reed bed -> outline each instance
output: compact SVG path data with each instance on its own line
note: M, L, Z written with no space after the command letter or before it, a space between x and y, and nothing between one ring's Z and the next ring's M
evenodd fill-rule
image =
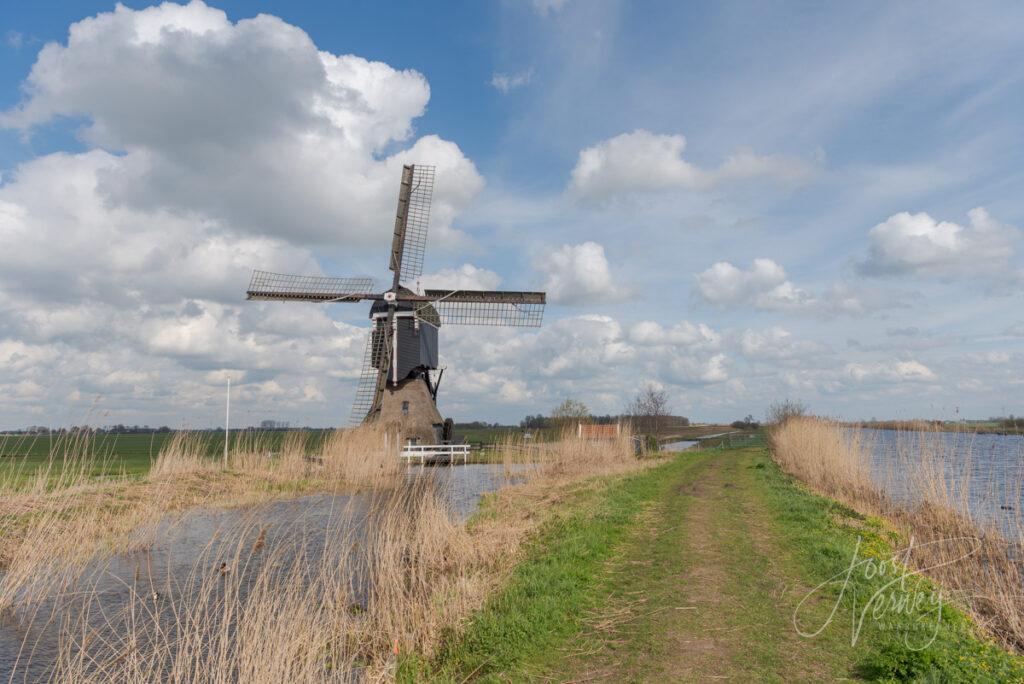
M229 681L389 681L405 653L430 658L501 583L514 565L524 539L541 523L545 506L558 501L566 483L643 467L628 433L611 442L591 442L567 433L560 442L537 445L510 442L502 446L507 471L520 483L494 495L495 515L463 523L429 474L410 479L378 431L341 431L312 447L299 436L285 440L273 454L258 439L234 444L226 462L210 455L201 435L178 435L164 446L147 477L116 477L95 481L88 466L54 484L51 472L46 484L10 481L0 493L0 610L25 625L25 634L57 629L58 650L41 656L26 635L21 660L46 657L51 679L70 682ZM300 527L275 536L255 521L216 531L185 576L150 571L117 580L124 596L111 604L109 581L116 561L162 544L180 515L191 508L255 503L286 494L311 491L346 492L345 503L317 536Z
M348 431L327 439L319 453L307 454L304 435L288 436L274 453L264 439L246 437L233 443L226 464L222 457L211 456L207 435L179 432L163 446L147 476L141 478L115 474L97 478L95 472L110 473L111 454L94 450L87 436L67 440L45 465L30 475L20 468L9 469L0 484L0 568L4 573L0 586L0 610L15 603L31 603L34 597L48 596L98 556L147 547L155 526L196 506L242 506L313 491L335 491L388 486L399 474L395 452L385 449L383 435L372 428Z
M184 582L167 581L156 591L144 581L133 587L128 599L115 613L99 605L99 594L91 596L61 627L61 644L53 678L78 682L228 681L267 682L379 681L393 678L398 656L411 651L430 656L442 635L481 603L492 583L496 562L511 551L497 547L493 537L473 537L427 477L388 490L372 492L367 509L350 506L333 515L320 540L290 534L261 545L256 527L218 531ZM94 617L101 610L108 612L101 621Z
M543 481L555 481L586 476L611 475L635 469L640 465L654 463L654 460L638 461L632 431L628 426L624 426L615 439L595 440L579 436L574 428L565 428L556 442L538 442L524 439L518 435L510 437L498 443L495 448L499 454L507 472L528 480Z
M864 513L887 519L910 547L905 559L910 567L936 580L959 606L971 614L981 628L1015 651L1024 653L1024 575L1021 554L1024 549L1024 520L1018 505L1024 483L1024 471L1019 467L991 478L985 468L974 468L973 435L925 431L900 433L884 463L872 462L873 442L863 431L818 418L794 417L774 427L769 434L773 456L781 468L819 492Z

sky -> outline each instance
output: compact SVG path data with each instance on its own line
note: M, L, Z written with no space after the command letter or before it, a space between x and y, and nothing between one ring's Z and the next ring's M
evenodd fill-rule
M846 418L975 418L1024 412L1024 5L1015 2L699 3L598 0L486 0L444 3L199 2L155 5L85 1L17 3L4 0L0 30L0 429L71 424L221 425L226 381L232 379L233 424L345 425L355 392L368 325L368 306L244 301L251 269L372 278L388 283L387 256L402 163L433 163L437 176L422 286L547 291L549 301L540 330L442 326L440 410L455 419L515 422L574 396L597 413L619 413L634 394L650 384L667 392L673 412L708 422L761 416L773 401L797 399L817 413Z

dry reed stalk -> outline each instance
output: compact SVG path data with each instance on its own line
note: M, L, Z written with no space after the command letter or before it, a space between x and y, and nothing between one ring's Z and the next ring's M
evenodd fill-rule
M973 435L962 433L951 436L933 430L900 434L884 469L876 465L872 473L872 446L860 430L842 427L831 421L808 417L791 419L773 429L770 436L773 456L782 469L821 493L864 513L885 517L912 546L907 560L912 569L923 571L949 591L954 601L973 616L981 628L1015 651L1024 651L1024 573L1021 569L1019 555L1024 548L1024 521L1019 510L1007 511L1009 518L1000 523L978 512L995 508L1001 500L1019 501L1024 475L1020 468L1001 484L993 479L982 480L973 465Z
M0 609L19 603L26 607L67 583L78 570L101 555L146 546L150 541L145 534L170 515L198 506L242 506L313 491L329 491L382 485L400 475L397 457L384 448L383 434L371 428L333 433L322 446L321 455L306 454L306 437L300 433L286 436L278 452L272 453L265 438L244 435L232 445L227 469L219 458L210 456L210 439L199 433L178 432L163 446L148 476L140 479L120 474L97 480L92 473L109 471L110 453L96 451L88 434L59 439L46 465L29 478L16 466L0 483L0 567L5 571L0 580Z
M322 546L311 546L308 540L287 536L276 538L257 552L252 541L256 526L207 547L180 592L168 586L158 605L147 599L145 590L134 591L121 613L107 620L108 632L99 634L86 621L98 608L83 611L63 625L57 675L63 681L87 682L116 681L311 682L391 679L395 664L395 650L431 655L443 638L482 603L508 565L517 547L505 536L467 530L435 485L426 476L387 490L371 491L368 510L346 509L330 521ZM231 573L218 574L215 561L227 556ZM254 573L244 571L251 562Z
M336 434L326 441L318 456L308 457L298 443L283 445L279 457L260 459L253 445L232 456L228 474L199 462L188 442L162 452L163 466L147 484L145 502L159 491L166 501L178 480L224 483L226 487L251 487L272 477L342 478L360 486L365 507L345 509L330 521L321 544L312 542L303 535L269 537L255 522L248 530L218 533L196 561L190 578L165 586L152 601L145 585L134 586L125 607L112 613L83 577L71 571L48 583L20 582L19 601L28 590L47 595L53 606L75 603L83 609L66 613L56 674L62 681L314 681L383 680L392 677L396 654L412 650L429 656L503 580L512 567L523 539L539 524L546 506L560 499L567 483L641 467L627 436L609 444L592 443L570 437L527 454L530 481L494 495L498 513L466 527L428 477L407 479L394 453L384 452L374 435ZM44 566L42 560L23 555L16 562L19 578ZM95 550L85 553L94 563L104 555ZM217 572L217 562L225 557L226 572ZM151 509L166 515L166 502ZM28 536L40 541L44 528ZM250 471L235 472L243 463ZM80 537L97 533L87 528Z
M632 431L626 426L615 439L590 439L578 436L574 429L565 429L556 442L536 442L525 440L520 436L511 436L496 446L508 474L531 479L550 480L570 479L585 476L610 475L631 470L656 461L638 461L635 452Z

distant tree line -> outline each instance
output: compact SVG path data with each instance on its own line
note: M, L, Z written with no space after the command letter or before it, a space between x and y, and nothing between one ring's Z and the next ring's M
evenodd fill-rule
M687 426L690 422L686 416L671 415L668 408L668 398L665 392L651 386L643 389L627 405L621 414L594 415L584 403L572 398L567 398L552 410L550 415L538 414L528 414L519 423L521 429L541 429L562 427L580 422L599 424L614 424L622 422L629 422L640 432L656 432L660 428L668 426Z
M86 433L100 435L152 434L169 433L182 431L189 432L222 432L224 427L194 428L173 428L166 426L156 427L118 424L109 426L98 427L73 425L68 427L51 428L46 426L30 426L24 429L10 430L0 430L3 434L12 435L59 435L71 433ZM316 431L334 428L300 427L288 427L287 423L276 422L273 427L255 426L232 428L232 432L257 432L290 430L295 431Z
M6 434L18 434L41 435L76 433L86 432L96 434L139 434L168 433L173 431L170 427L166 426L155 427L134 425L130 426L118 424L110 426L98 427L72 425L68 427L52 428L45 426L30 426L21 430L6 431Z

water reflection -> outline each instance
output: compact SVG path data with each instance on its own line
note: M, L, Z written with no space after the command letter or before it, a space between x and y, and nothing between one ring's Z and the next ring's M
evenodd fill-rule
M1016 534L1024 503L1021 485L1024 478L1024 436L957 432L921 432L863 429L861 433L871 446L871 475L896 501L912 504L920 502L927 493L929 480L938 479L944 482L955 506L968 510L975 519L996 525L1006 533Z

